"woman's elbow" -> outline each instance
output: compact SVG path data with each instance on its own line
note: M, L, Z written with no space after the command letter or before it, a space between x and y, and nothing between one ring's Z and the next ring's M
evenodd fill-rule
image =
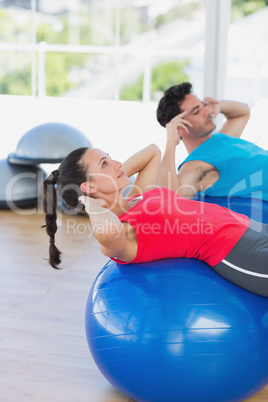
M154 154L160 157L161 157L161 151L159 147L155 144L154 143L150 145L149 146L149 147Z

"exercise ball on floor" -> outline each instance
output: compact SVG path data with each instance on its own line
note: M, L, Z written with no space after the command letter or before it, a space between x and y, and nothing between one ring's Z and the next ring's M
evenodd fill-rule
M45 178L45 173L41 168L34 166L17 166L9 163L7 159L0 160L0 208L10 209L34 207L38 205L38 202L41 197L41 184Z
M44 163L60 163L64 158L68 154L75 149L81 147L91 147L91 144L87 137L80 131L72 126L66 124L55 122L38 125L24 134L20 140L14 153L9 154L8 159L10 163L22 165L32 165Z
M157 402L198 401L214 402L243 401L261 390L268 382L268 299L249 292L229 282L214 272L206 263L193 259L181 259L164 260L138 264L120 265L110 261L100 272L91 288L86 307L85 320L88 345L96 364L102 373L113 386L135 401Z
M240 197L221 197L201 196L197 194L193 199L198 201L202 201L204 202L217 204L221 206L225 207L235 212L241 213L258 222L268 223L268 202L264 200L254 198Z

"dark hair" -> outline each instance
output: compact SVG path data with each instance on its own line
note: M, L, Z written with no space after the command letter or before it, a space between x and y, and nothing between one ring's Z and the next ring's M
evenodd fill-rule
M52 172L43 183L43 209L45 213L45 220L46 224L41 227L46 227L46 232L50 238L49 255L49 263L53 268L57 268L61 261L61 253L55 245L55 234L57 230L57 199L56 188L61 197L70 207L83 209L83 205L78 202L78 197L83 194L82 190L80 189L80 185L89 179L87 172L87 167L80 163L81 158L89 148L83 147L75 150L65 157L58 169Z
M184 101L186 95L190 94L192 91L192 86L190 82L187 82L171 87L164 92L164 96L160 100L157 109L157 120L164 128L168 122L177 115L183 112L180 107L181 103Z

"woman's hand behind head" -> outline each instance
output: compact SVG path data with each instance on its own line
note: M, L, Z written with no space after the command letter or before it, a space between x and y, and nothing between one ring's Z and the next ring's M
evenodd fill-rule
M99 212L101 208L102 209L105 208L105 209L109 208L109 206L107 202L105 200L101 199L97 199L87 196L83 195L79 197L79 202L81 202L85 207L86 212L90 215L91 214L94 212Z

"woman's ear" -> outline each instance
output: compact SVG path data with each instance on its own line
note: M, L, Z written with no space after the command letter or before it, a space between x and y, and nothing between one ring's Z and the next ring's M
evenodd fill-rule
M97 190L93 183L88 182L84 182L80 185L80 189L85 193L88 194L92 194L96 192Z

